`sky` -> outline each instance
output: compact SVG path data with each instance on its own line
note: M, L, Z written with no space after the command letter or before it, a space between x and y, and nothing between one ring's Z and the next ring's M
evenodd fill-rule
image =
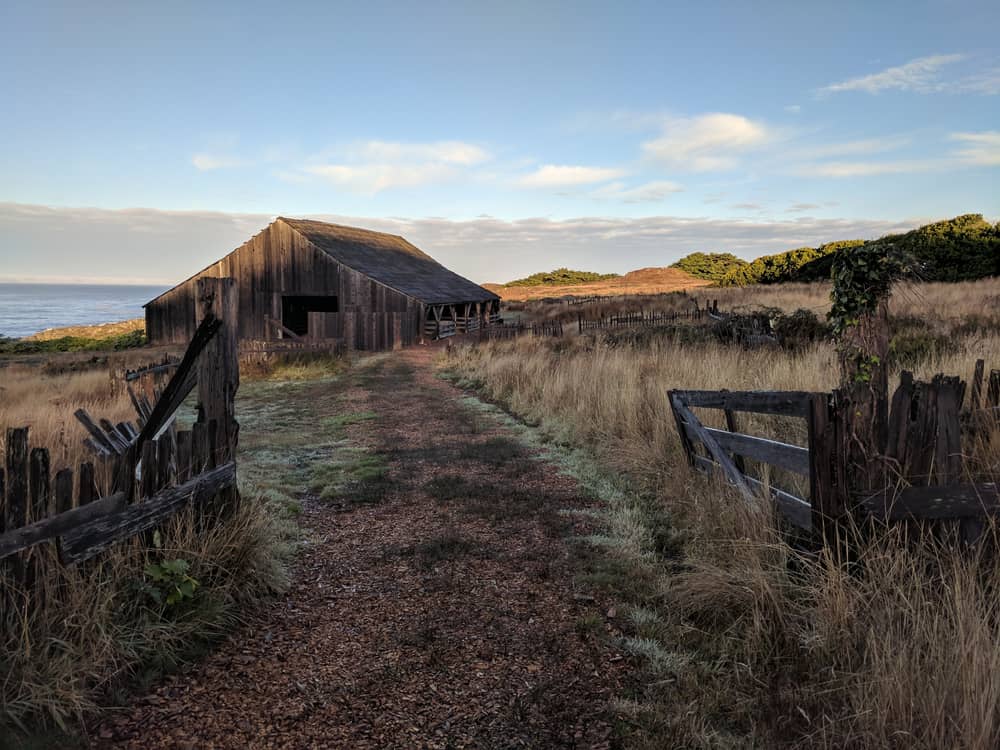
M435 258L477 281L502 281L559 265L611 273L668 264L690 251L731 251L744 258L837 239L873 237L968 212L1000 218L1000 2L707 2L275 3L15 2L0 11L0 280L177 282L234 248L279 215L323 218L403 234Z

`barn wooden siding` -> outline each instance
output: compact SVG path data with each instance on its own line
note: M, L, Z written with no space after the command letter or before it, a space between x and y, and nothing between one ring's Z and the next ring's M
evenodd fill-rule
M240 339L275 339L278 335L272 321L282 320L282 295L338 295L338 313L309 313L309 339L343 339L347 346L364 350L385 350L413 344L420 339L423 314L421 302L377 282L341 264L317 248L301 234L282 221L277 221L222 259L146 305L147 336L153 344L180 344L189 341L194 332L196 284L201 277L231 277L237 281L239 314L238 334Z

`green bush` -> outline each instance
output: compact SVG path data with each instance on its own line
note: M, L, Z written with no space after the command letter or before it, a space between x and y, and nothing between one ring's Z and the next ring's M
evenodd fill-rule
M731 253L711 253L693 252L669 266L683 271L696 278L714 281L721 281L728 273L735 272L749 264Z
M573 285L616 278L620 275L612 273L607 274L559 268L549 272L540 272L524 278L509 282L504 286L513 287L525 287L549 285Z
M143 346L148 342L144 330L137 329L130 332L100 339L70 336L40 341L0 338L0 354L29 354L63 352L98 351L119 351Z

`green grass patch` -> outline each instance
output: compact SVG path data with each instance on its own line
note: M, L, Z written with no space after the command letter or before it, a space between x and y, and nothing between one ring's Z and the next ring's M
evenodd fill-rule
M141 347L147 343L146 333L140 329L106 338L93 338L74 336L68 336L45 340L27 340L0 338L0 355L9 354L26 354L97 351L119 351Z

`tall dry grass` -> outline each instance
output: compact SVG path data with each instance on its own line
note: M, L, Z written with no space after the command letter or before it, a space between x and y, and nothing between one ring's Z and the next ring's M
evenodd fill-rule
M32 732L54 725L72 730L76 720L100 706L119 704L127 688L172 668L230 630L264 597L283 588L293 529L281 509L276 509L264 492L241 478L243 501L236 514L220 523L205 525L193 510L179 514L160 531L161 547L149 549L145 538L121 542L92 562L70 568L60 565L50 544L31 548L38 584L28 592L19 589L0 562L0 740L16 730ZM116 421L136 419L128 395L112 389L107 367L48 374L44 363L0 367L0 456L4 455L7 428L29 426L31 446L50 449L53 471L96 459L83 443L86 434L72 414L82 406L94 417ZM155 584L145 570L148 563L184 559L198 585L194 598L175 606L164 606L148 593ZM98 480L108 474L98 461ZM32 602L27 609L15 603Z
M93 460L93 455L82 443L88 434L75 418L73 413L79 408L85 408L94 419L107 418L116 423L123 420L134 421L136 414L126 393L113 390L108 370L103 368L46 375L39 367L12 365L0 369L0 451L5 450L6 432L8 428L29 426L31 445L49 448L53 469L78 466L81 461Z
M747 506L729 488L688 471L665 394L669 388L828 390L837 384L837 364L833 345L820 344L800 353L660 342L648 347L608 347L586 336L559 342L524 339L456 350L447 365L471 386L538 428L555 443L581 447L611 477L626 476L628 490L608 492L601 545L628 571L617 579L620 593L631 601L633 632L622 644L643 659L645 674L633 697L617 706L635 726L628 742L637 747L843 747L994 748L1000 746L1000 602L1000 562L995 555L972 556L932 540L904 543L896 530L862 541L855 563L849 570L825 555L807 556L788 545L767 505ZM968 336L949 354L932 354L916 368L919 378L941 371L970 378L977 357L1000 366L1000 330ZM978 468L1000 477L1000 432L980 446ZM754 418L749 431L799 442L786 422ZM922 292L945 303L954 291L924 288ZM987 295L996 287L992 284L972 285Z

